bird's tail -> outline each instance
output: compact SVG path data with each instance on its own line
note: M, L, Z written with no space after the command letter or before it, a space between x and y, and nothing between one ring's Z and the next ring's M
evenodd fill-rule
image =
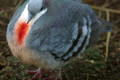
M72 1L82 2L82 0L74 0Z
M104 32L111 32L112 30L113 24L112 23L107 21L103 19L99 19L99 23L100 22L102 27L101 31Z

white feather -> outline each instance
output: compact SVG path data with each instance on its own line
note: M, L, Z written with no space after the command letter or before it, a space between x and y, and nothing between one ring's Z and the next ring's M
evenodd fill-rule
M27 22L29 17L28 13L29 15L28 7L28 3L25 7L25 8L22 13L18 20L18 22Z

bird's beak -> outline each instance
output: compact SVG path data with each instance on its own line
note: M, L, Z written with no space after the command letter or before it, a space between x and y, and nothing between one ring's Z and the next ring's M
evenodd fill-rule
M28 19L27 24L32 20L33 16L31 14Z

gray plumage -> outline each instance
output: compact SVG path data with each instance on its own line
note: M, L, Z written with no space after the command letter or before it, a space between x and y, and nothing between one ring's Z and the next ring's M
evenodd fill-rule
M43 5L42 6L43 2L42 0L30 0L28 3L28 11L29 9L30 13L35 14L41 11L39 10L41 9Z
M31 54L27 55L26 55L28 58L28 60L24 61L26 62L34 64L34 63L30 62L35 59L37 65L42 66L50 68L56 68L62 64L66 61L73 57L80 56L81 53L85 50L89 43L91 43L96 42L99 38L102 26L102 25L99 21L94 11L87 5L82 3L81 0L49 0L50 1L46 2L47 6L45 6L45 2L41 2L41 0L28 0L30 1L26 1L15 13L10 22L8 26L7 33L7 38L9 45L12 51L11 45L16 47L16 43L14 43L14 33L13 33L16 22L19 18L26 5L28 4L28 10L29 20L35 16L36 14L40 12L41 8L46 9L48 10L42 16L36 20L34 24L32 24L31 28L27 37L25 41L25 45L24 47L28 50L24 50ZM24 56L24 60L25 58L24 53L22 56L15 51L12 53L18 57L18 55L23 59L22 57ZM29 55L33 55L36 57L30 58L29 60ZM55 64L51 65L52 61ZM22 51L22 49L18 50L21 51ZM43 4L44 6L44 7L42 6ZM30 49L30 53L29 51Z

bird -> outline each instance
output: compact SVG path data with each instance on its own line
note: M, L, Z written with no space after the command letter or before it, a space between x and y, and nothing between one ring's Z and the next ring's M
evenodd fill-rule
M34 76L29 80L35 80L35 78L39 77L39 80L46 79L58 80L62 80L61 75L61 71L64 66L71 60L79 56L85 51L87 46L90 44L97 42L99 40L100 34L103 31L111 31L111 25L108 26L107 24L111 24L109 22L99 19L96 14L89 5L83 3L82 0L26 0L15 12L10 21L8 25L6 35L8 44L10 48L13 55L18 58L22 61L27 64L35 65L35 66L39 67L39 69L35 71L26 71L29 73L34 73ZM48 73L51 75L51 72L46 70L55 70L58 69L58 73L56 78L56 76L50 76L48 78L44 78L43 75L44 73ZM104 21L104 26L103 24Z

